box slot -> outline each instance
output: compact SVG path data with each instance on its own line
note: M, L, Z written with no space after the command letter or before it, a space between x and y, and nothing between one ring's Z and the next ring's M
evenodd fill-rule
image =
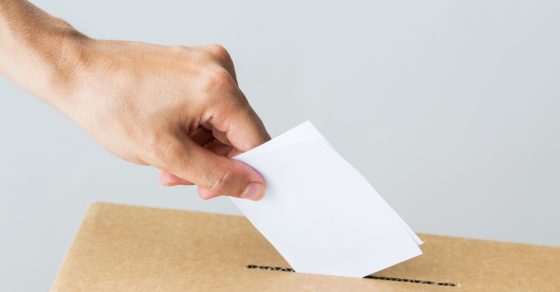
M457 283L447 282L442 282L427 280L423 280L404 278L369 275L363 278L370 279L387 281L402 282L418 284L431 285L443 286L452 287L457 287L458 285ZM250 264L246 266L249 269L268 270L272 271L291 272L296 272L292 268L269 266L267 266Z

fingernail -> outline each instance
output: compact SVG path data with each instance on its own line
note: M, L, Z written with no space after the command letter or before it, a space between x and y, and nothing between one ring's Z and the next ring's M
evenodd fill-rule
M259 183L250 183L245 189L243 193L241 194L241 198L248 199L256 201L261 199L264 195L265 190L265 186Z

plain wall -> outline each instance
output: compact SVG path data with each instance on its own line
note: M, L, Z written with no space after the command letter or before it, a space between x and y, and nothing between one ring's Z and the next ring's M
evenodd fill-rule
M416 231L421 232L560 246L560 178L560 89L560 22L558 1L262 1L107 1L43 0L33 2L51 13L67 20L84 33L96 38L125 39L165 44L195 45L209 43L222 43L234 58L241 87L273 136L310 119L349 161L364 174L373 185ZM43 291L48 289L90 203L100 201L239 214L227 199L201 201L190 187L165 188L159 185L157 170L127 163L114 157L99 146L78 127L32 96L0 77L0 191L2 202L0 206L0 267L2 291Z

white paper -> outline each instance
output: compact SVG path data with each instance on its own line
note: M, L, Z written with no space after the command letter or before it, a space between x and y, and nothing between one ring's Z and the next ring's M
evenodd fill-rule
M257 152L267 151L308 141L321 141L325 143L334 150L335 150L325 137L320 134L320 133L313 125L310 121L307 121L276 137L272 141L263 144L251 150L251 156L256 155ZM400 216L399 217L402 223L416 243L420 245L424 243ZM388 208L390 208L396 213L388 204L384 201Z
M398 215L361 175L347 162L341 157L311 123L307 122L250 151L235 157L250 165L260 172L267 182L267 193L261 201L256 202L232 198L234 202L253 224L270 242L297 272L353 277L363 277L421 254L418 244L422 242Z

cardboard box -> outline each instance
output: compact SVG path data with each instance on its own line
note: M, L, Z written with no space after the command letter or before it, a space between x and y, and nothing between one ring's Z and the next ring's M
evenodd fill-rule
M348 291L352 290L389 291L560 291L560 248L516 244L428 235L420 235L425 242L422 247L424 255L380 272L367 278L359 279L305 274L293 272L285 261L244 217L96 203L92 205L52 286L52 291L290 291Z

